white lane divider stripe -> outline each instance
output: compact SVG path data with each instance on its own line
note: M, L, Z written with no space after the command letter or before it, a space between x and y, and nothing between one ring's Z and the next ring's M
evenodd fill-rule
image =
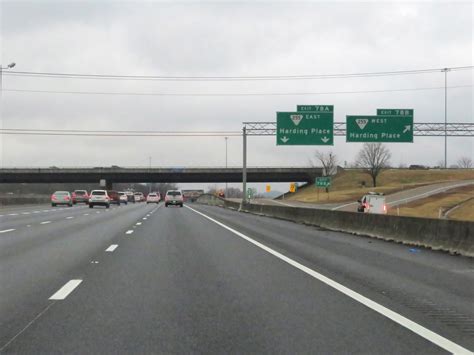
M44 221L40 223L42 225L51 223L51 221Z
M12 214L8 214L8 216L18 216L18 213L10 213Z
M15 231L15 229L8 229L0 231L0 233L5 233L13 231Z
M72 219L75 217L73 216L70 216L66 217L66 219Z
M29 212L23 212L22 215L28 215L31 213Z
M409 319L393 311L333 280L309 268L286 256L245 235L230 227L190 207L184 206L222 227L287 263L340 292L389 319L442 348L454 354L472 354L472 352L465 348L436 333Z
M84 280L69 280L65 285L49 298L49 300L64 300L80 283Z
M104 251L109 252L113 252L118 246L117 244L113 244L111 245Z
M90 215L88 214L90 213L86 213L82 215L87 216Z
M142 225L142 222L137 222L136 224L137 226Z
M135 231L131 230L128 230L124 233L127 234L131 234Z
M147 220L147 217L144 217L141 219L146 220Z

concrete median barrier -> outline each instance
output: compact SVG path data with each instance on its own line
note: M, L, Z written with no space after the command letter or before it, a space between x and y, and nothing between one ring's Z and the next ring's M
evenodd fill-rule
M277 218L304 224L312 225L331 230L372 237L405 244L429 248L435 250L440 250L455 254L474 257L474 222L439 219L433 219L372 214L366 214L350 212L270 205L246 204L242 206L236 202L223 200L214 204L217 205L250 213Z

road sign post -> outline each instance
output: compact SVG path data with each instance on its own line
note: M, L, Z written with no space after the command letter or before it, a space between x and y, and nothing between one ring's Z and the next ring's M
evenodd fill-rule
M333 106L328 105L326 106L304 106L309 109L313 109L318 111L284 112L277 112L277 127L276 131L277 145L333 145L333 126L334 122L333 111ZM303 106L298 106L298 109L302 108Z
M397 109L377 109L377 116L346 116L346 142L385 142L389 143L406 142L413 143L413 110Z

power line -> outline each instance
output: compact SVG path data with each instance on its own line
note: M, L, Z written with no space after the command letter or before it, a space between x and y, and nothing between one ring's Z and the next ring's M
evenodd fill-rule
M7 135L25 135L48 136L87 136L110 137L212 137L235 136L240 136L242 132L238 131L157 131L148 131L126 130L90 130L68 129L38 129L16 128L0 128L0 134Z
M241 136L241 133L211 134L181 134L177 133L171 134L125 134L103 133L77 133L71 132L67 133L47 132L40 132L8 131L2 130L0 130L0 135L13 135L54 136L64 136L103 137L214 137L237 136Z
M127 92L109 92L87 91L66 91L44 90L11 89L2 89L6 92L27 93L62 94L91 95L140 96L165 96L188 97L220 97L243 96L298 96L321 95L355 94L379 93L390 92L422 91L431 90L444 90L445 86L441 87L408 88L400 89L365 90L357 91L343 91L321 92L310 92L266 93L262 92L258 93L177 93ZM449 89L465 88L472 87L472 85L460 85L456 86L450 86Z
M17 128L2 128L0 131L8 131L31 132L59 132L82 133L97 133L136 134L161 134L165 135L172 134L183 134L181 135L190 134L240 134L240 131L182 131L154 131L146 130L148 131L126 130L89 130L67 129L39 129Z
M141 75L125 75L93 74L63 73L43 72L21 71L9 71L4 73L4 75L11 76L18 76L42 78L84 79L113 80L144 80L167 81L247 81L270 80L311 80L326 79L349 78L374 77L400 75L427 74L441 72L447 68L432 68L430 69L421 69L394 71L368 72L350 73L324 74L279 75L259 76L163 76ZM474 66L460 66L448 68L451 71L472 70Z

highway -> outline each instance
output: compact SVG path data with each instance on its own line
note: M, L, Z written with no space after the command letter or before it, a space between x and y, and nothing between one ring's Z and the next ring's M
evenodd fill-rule
M89 209L84 206L53 208L47 205L4 208L0 210L0 352L13 354L70 353L86 354L149 353L305 353L418 354L471 353L474 349L474 271L472 259L297 224L204 205L188 204L183 209L138 203L119 207Z

